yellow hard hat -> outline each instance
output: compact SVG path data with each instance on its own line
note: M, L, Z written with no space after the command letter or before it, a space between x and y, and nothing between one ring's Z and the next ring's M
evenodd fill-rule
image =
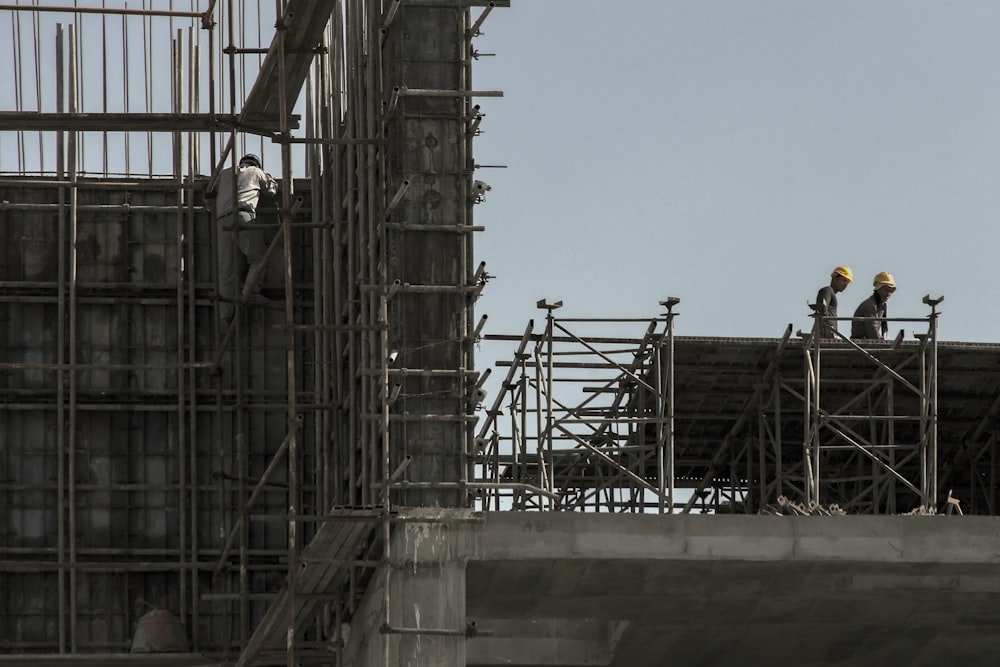
M884 286L888 286L894 288L896 287L893 276L887 272L880 272L874 277L873 284L874 288L877 289Z
M846 279L849 283L853 283L853 275L849 267L845 266L838 266L832 271L831 277L836 276L840 276Z

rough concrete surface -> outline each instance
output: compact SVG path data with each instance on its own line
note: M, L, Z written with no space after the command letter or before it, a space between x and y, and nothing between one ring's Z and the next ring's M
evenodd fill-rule
M467 617L483 635L468 641L467 665L729 666L930 665L992 666L1000 663L1000 517L818 517L591 515L556 513L493 513L468 528L475 535L466 568Z

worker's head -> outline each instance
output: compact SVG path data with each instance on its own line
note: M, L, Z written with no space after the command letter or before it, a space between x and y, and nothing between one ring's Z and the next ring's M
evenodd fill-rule
M853 276L849 267L845 266L837 266L831 274L831 287L837 292L843 291L847 286L853 282Z
M884 298L888 298L896 289L896 285L893 276L887 272L880 272L873 278L873 288Z
M251 165L261 169L261 163L260 159L257 155L253 154L247 154L240 158L239 164L240 166Z

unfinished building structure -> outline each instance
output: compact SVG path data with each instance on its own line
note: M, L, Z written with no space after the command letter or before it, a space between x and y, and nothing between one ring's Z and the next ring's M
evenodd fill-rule
M501 94L473 86L474 40L502 0L291 0L275 3L195 0L171 3L79 3L71 8L22 3L0 7L0 25L13 71L0 113L0 205L3 356L0 413L0 665L90 664L259 665L654 665L671 656L695 664L729 664L741 639L762 646L782 637L778 655L813 652L812 664L843 662L846 634L880 660L918 650L925 660L993 664L999 656L995 518L962 516L943 530L975 540L978 548L926 547L943 533L939 525L900 523L899 513L996 515L996 347L938 342L935 299L916 339L862 346L787 332L774 340L675 338L675 298L635 336L627 320L599 322L609 333L582 332L544 301L545 328L518 336L506 379L488 407L473 353L484 326L473 309L489 275L473 254L473 210L483 193L471 147L482 120L481 99ZM218 318L215 201L220 170L255 152L280 182L279 197L262 200L255 223L272 233L263 271L246 279L263 287L267 301L239 302L232 320ZM826 624L830 609L867 610L841 631ZM892 583L874 606L870 593L879 577ZM747 516L834 513L832 506L858 517ZM927 616L897 613L915 603Z
M495 2L293 0L266 7L251 2L106 3L60 8L26 3L0 8L4 33L14 36L3 57L14 65L1 114L4 366L0 650L10 653L72 655L146 650L136 638L137 621L152 609L167 610L187 628L188 650L248 663L278 649L283 663L330 650L383 554L391 504L460 506L465 493L458 483L471 437L473 303L485 279L471 259L472 209L477 200L471 145L481 119L470 77L473 39ZM234 319L219 320L213 205L220 171L246 152L258 153L280 182L279 197L261 201L255 222L272 232L263 271L246 279L263 287L269 303L238 303ZM313 593L337 589L340 603L322 605ZM285 643L285 622L297 627L302 643ZM284 586L295 599L287 611L275 602ZM389 497L390 479L410 483Z

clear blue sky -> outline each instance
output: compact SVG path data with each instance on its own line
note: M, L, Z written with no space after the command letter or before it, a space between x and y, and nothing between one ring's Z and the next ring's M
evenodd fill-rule
M476 256L493 276L476 308L490 317L485 333L521 333L540 299L564 300L563 317L651 317L661 313L658 300L680 296L678 335L778 337L791 322L796 329L810 327L808 304L836 264L852 266L857 282L840 296L842 316L868 296L872 275L892 271L900 287L889 305L892 316L925 316L922 295L943 296L941 334L945 340L999 342L999 313L992 274L1000 209L1000 0L511 0L512 7L493 9L473 45L486 55L475 62L473 88L505 91L503 98L479 98L485 117L474 149L478 163L508 168L479 170L476 176L494 186L474 216L487 230L476 237ZM43 13L40 36L25 18L22 34L52 45L55 16ZM27 108L34 108L34 80L20 81ZM84 101L93 112L100 100L89 87ZM25 68L32 63L32 49L21 52ZM50 80L41 93L54 94Z
M1000 342L994 269L1000 233L1000 2L813 0L758 1L666 0L512 0L512 7L493 9L474 45L485 54L474 67L474 89L503 89L504 97L479 99L486 114L475 148L477 163L508 166L476 172L494 188L475 210L476 223L487 227L476 239L476 256L494 276L477 305L490 318L485 333L522 333L540 298L565 301L559 315L643 317L660 314L659 300L679 296L677 335L778 338L790 322L797 329L810 327L808 306L837 264L850 265L857 281L840 296L842 317L870 294L873 275L890 270L899 286L889 305L891 317L926 316L923 295L942 296L940 330L942 340ZM477 365L491 366L490 352Z

